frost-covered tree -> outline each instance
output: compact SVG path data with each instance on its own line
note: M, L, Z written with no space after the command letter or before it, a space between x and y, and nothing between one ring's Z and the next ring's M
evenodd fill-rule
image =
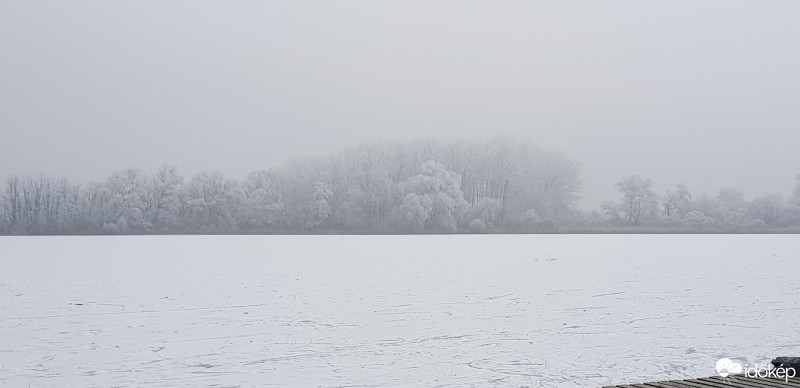
M568 211L577 204L578 192L581 187L580 173L581 167L579 163L558 153L550 151L542 151L537 154L533 166L536 186L532 193L540 197L542 205L539 212L550 218L564 219Z
M331 204L335 196L328 181L336 179L325 160L304 159L291 161L281 170L279 175L280 187L286 219L286 226L289 231L296 232L301 232L326 229L330 227L329 222L335 211Z
M675 190L668 190L666 195L662 199L662 203L663 215L668 222L674 225L676 224L680 224L680 220L682 220L691 209L692 195L689 189L683 184L679 184L675 186Z
M313 201L310 227L316 227L324 223L331 215L331 207L328 201L334 196L329 186L322 182L314 182L312 197Z
M411 232L443 232L452 233L457 231L457 226L461 217L468 208L468 203L464 200L460 185L460 177L455 172L449 171L440 163L432 160L424 163L420 166L418 174L401 183L399 188L403 198L399 208L400 223Z
M404 175L392 167L393 159L397 158L398 168L402 167L404 156L394 154L392 148L385 143L374 142L347 149L330 160L327 164L330 169L329 173L333 198L330 202L332 209L332 224L342 228L367 232L378 230L386 226L387 217L395 199L396 179ZM393 177L393 171L398 176Z
M606 201L601 206L603 213L609 221L613 224L621 224L627 221L628 216L626 211L622 204L618 202L612 201Z
M7 180L3 198L4 202L4 210L6 221L6 229L11 233L18 231L21 227L22 219L22 212L21 185L19 176L13 175Z
M493 230L500 219L502 210L502 203L497 199L485 197L480 200L468 209L463 218L470 230L474 232L483 232Z
M723 206L731 208L736 208L743 207L745 201L744 194L739 190L731 187L727 187L719 190L717 198L722 204Z
M523 216L527 211L532 211L544 217L568 222L576 203L580 186L580 164L556 152L540 149L531 145L526 141L508 136L501 136L485 142L456 141L442 147L437 152L436 160L441 161L447 169L455 172L461 176L462 188L466 200L473 206L484 198L492 198L500 201L502 211L497 223L515 227L524 226L528 218Z
M187 199L189 228L205 232L218 231L228 231L235 230L237 225L236 220L233 215L241 196L236 181L225 177L222 173L216 171L201 173L193 177L187 186Z
M678 184L675 191L677 198L675 205L676 207L677 213L680 217L684 217L691 209L692 194L690 190L683 184Z
M704 214L714 214L722 205L720 201L716 198L711 196L704 192L703 192L692 201L691 208L692 210L696 210L701 212Z
M762 220L766 225L775 226L781 226L781 216L785 206L783 197L779 194L771 193L756 199L752 201L752 211L754 218Z
M714 220L706 215L699 211L690 211L682 220L684 226L696 230L701 230L710 228L714 226Z
M103 226L109 232L121 233L149 231L153 226L145 220L144 215L148 201L147 184L147 178L140 170L132 168L121 171L115 171L105 184L110 199L105 205L109 207L107 215L110 217L104 221Z
M656 217L657 197L651 188L653 183L648 179L643 179L637 175L633 175L623 179L615 184L622 195L622 209L628 222L634 224L639 224L644 220Z
M800 174L796 178L796 184L792 195L785 205L783 212L783 221L784 225L789 226L796 227L800 227Z
M789 203L791 204L787 204L782 213L782 217L783 226L792 227L796 227L800 226L800 207L794 203Z
M9 229L9 221L10 217L9 213L9 205L5 193L0 192L0 235L5 235L10 234Z
M791 202L796 205L800 206L800 175L799 175L795 178L796 182L792 197L790 201Z
M281 192L280 191L280 182L278 173L275 169L256 171L248 175L247 179L242 184L243 199L240 209L238 213L240 226L244 227L271 228L276 228L280 226L285 218Z
M7 180L4 192L0 193L2 221L0 227L8 233L33 234L68 233L71 213L67 203L72 188L65 179L55 179L42 175L34 178L13 176Z
M181 208L181 197L185 192L185 188L183 185L183 179L177 172L176 168L172 166L163 166L157 172L150 181L149 187L148 204L146 214L146 218L155 230L167 231L177 227L178 219Z
M745 230L751 223L748 207L743 193L737 189L728 187L719 190L717 197L717 201L712 203L717 206L709 211L710 215L715 219L716 225L720 230L730 232Z
M90 220L90 208L82 186L78 185L71 185L64 178L62 186L64 194L64 201L62 207L62 214L59 229L64 233L84 233L97 232L92 228L92 224Z
M86 224L88 229L94 232L100 232L103 226L107 223L114 223L116 213L110 204L112 199L108 187L104 184L92 182L86 185L82 188L82 195L84 199L83 203L86 216Z

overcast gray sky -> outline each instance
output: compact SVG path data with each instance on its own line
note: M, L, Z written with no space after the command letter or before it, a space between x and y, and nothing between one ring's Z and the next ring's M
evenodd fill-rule
M592 208L617 197L613 182L634 173L651 178L660 192L681 182L697 193L734 185L751 198L773 191L788 196L800 167L800 1L550 1L546 2L346 1L215 1L3 1L0 5L0 175L44 173L82 181L105 179L112 171L134 166L149 172L166 163L176 165L185 177L210 168L237 177L299 157L325 154L348 145L376 139L488 137L501 133L523 135L539 146L561 151L583 163L583 207Z

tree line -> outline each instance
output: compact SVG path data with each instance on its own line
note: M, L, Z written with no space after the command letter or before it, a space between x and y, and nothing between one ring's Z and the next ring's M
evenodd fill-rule
M601 215L595 214L595 224L603 224L611 226L639 226L681 231L718 232L800 232L800 176L798 176L793 195L787 201L778 193L770 193L748 201L740 190L729 187L722 188L715 195L703 194L696 196L685 185L680 184L660 195L652 190L652 180L633 175L621 180L615 184L620 193L621 199L615 202L605 202Z
M618 201L605 203L599 211L584 212L576 208L581 186L579 163L563 154L539 148L515 137L499 137L483 142L460 140L445 143L429 140L406 142L370 142L324 157L291 160L280 167L255 171L239 182L217 171L202 172L186 180L174 167L165 166L150 175L134 168L115 172L104 181L85 184L72 183L64 178L11 176L0 194L0 234L55 234L304 233L341 233L364 234L397 233L514 233L647 231L680 232L725 232L800 231L800 179L792 197L785 201L779 194L769 194L749 201L735 188L722 188L716 196L694 195L684 184L661 194L654 193L651 180L632 175L615 183L621 195Z
M373 142L350 148L326 157L293 160L280 167L252 172L241 182L217 172L202 172L187 180L173 167L165 166L149 176L138 169L117 171L104 181L82 185L41 175L34 177L10 176L0 199L0 231L4 234L109 234L172 233L438 233L516 231L546 231L574 217L580 182L580 164L556 152L537 148L519 139L501 136L487 142L454 141L447 143L425 140L410 142Z

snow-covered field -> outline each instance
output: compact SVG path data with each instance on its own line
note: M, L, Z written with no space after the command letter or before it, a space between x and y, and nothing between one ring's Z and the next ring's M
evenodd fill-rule
M800 355L800 237L795 235L464 235L456 236L272 236L0 237L0 387L133 387L148 386L213 387L302 386L587 386L713 375L716 359L729 356L750 364L767 362L776 355Z

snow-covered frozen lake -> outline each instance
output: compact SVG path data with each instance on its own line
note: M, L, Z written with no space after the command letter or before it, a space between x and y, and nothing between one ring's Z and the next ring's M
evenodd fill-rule
M183 387L338 386L590 386L713 375L715 362L724 356L752 364L767 362L774 356L800 355L800 235L458 235L454 236L256 236L0 237L0 387L103 387L178 386Z

